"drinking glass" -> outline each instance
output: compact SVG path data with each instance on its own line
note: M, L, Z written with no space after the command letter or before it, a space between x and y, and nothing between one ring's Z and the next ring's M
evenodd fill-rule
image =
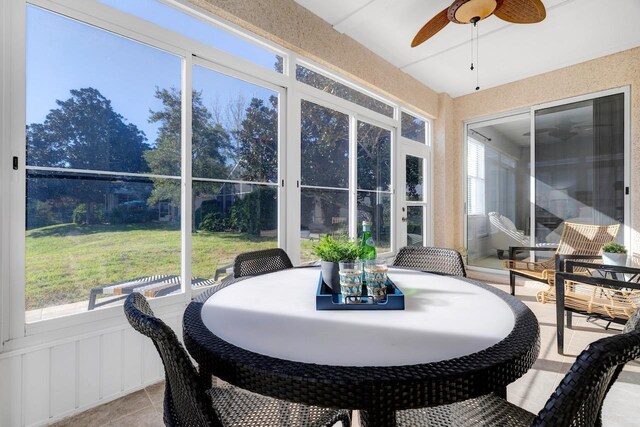
M362 291L362 261L357 261L355 262L340 262L339 265L340 289L345 303L354 302L359 302Z
M376 259L374 260L369 260L365 261L364 269L365 281L367 289L367 294L374 299L375 302L385 301L386 297L386 286L388 278L388 269L386 259Z

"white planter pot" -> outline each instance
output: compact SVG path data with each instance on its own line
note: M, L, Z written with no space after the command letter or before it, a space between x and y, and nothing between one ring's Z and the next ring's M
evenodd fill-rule
M608 253L604 252L602 255L603 264L608 265L625 266L627 259L627 254L612 253Z

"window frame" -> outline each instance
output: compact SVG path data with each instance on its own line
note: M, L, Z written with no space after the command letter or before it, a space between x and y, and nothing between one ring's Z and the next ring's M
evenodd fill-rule
M299 157L299 134L300 110L294 107L302 96L313 102L320 101L339 111L345 109L356 115L350 120L367 122L392 130L392 188L391 206L392 225L391 254L397 250L397 175L402 168L397 164L397 146L400 140L400 112L404 105L376 94L293 52L224 20L182 0L157 0L283 57L283 74L269 70L233 55L175 33L162 27L94 1L68 0L14 0L0 10L2 46L10 46L2 51L4 67L0 72L3 90L0 110L3 138L9 144L4 144L0 153L4 165L14 156L18 157L18 170L1 169L3 197L0 201L1 266L0 281L0 352L13 350L55 339L62 339L114 328L122 322L122 305L26 324L24 287L25 283L25 212L24 199L26 183L25 152L26 95L25 91L26 25L26 6L32 5L182 57L182 149L183 165L180 179L182 183L182 272L184 292L152 300L152 307L178 310L190 301L191 251L191 71L194 62L205 61L223 69L224 74L237 73L249 81L253 79L280 89L279 146L279 246L291 251L292 259L298 259L299 255L294 249L299 242L299 215L300 193L294 182L300 178L300 165L290 161ZM394 107L394 118L388 117L296 81L295 68L297 63ZM428 123L427 145L431 144L432 122L423 115L405 110ZM354 203L353 216L357 216L357 207ZM350 188L350 198L357 195ZM351 222L355 233L356 221Z
M466 188L467 186L467 202L465 211L468 216L479 216L486 215L486 200L482 201L481 206L472 206L480 209L471 210L469 186L470 180L481 185L483 199L485 199L485 193L486 177L485 173L486 165L485 144L468 135L467 140L466 158L467 180ZM469 156L471 152L469 148L472 144L482 148L482 159L476 158L476 166L479 170L480 163L482 163L482 174L478 173L471 176L468 165L470 160ZM477 153L481 148L475 148Z

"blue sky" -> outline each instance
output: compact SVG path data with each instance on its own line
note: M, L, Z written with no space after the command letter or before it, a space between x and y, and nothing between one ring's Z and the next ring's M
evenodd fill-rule
M55 100L67 100L70 96L69 90L90 87L97 89L110 101L115 111L144 131L151 144L155 141L158 125L148 123L149 111L161 109L161 104L154 96L155 88L181 87L181 58L169 53L28 5L27 16L27 124L42 122L50 110L57 107ZM218 37L217 42L236 52L239 56L253 55L256 47L181 13L150 0L140 0L125 2L110 0L103 2L123 4L139 13L152 14L157 20L170 22L174 25L184 25L193 37L207 38ZM223 106L241 92L248 102L254 95L265 99L274 92L197 66L194 70L194 90L203 90L205 105L209 107L215 99ZM275 55L261 51L262 55L254 58L275 63Z

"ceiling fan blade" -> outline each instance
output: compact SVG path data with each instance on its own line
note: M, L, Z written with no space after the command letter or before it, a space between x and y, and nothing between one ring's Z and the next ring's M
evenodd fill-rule
M535 23L540 22L546 18L546 10L541 0L503 0L502 4L499 5L494 12L494 15L503 20L508 22L520 24Z
M411 43L411 47L415 47L419 45L430 38L441 30L450 22L447 15L449 8L446 8L435 16L422 27L418 32Z

